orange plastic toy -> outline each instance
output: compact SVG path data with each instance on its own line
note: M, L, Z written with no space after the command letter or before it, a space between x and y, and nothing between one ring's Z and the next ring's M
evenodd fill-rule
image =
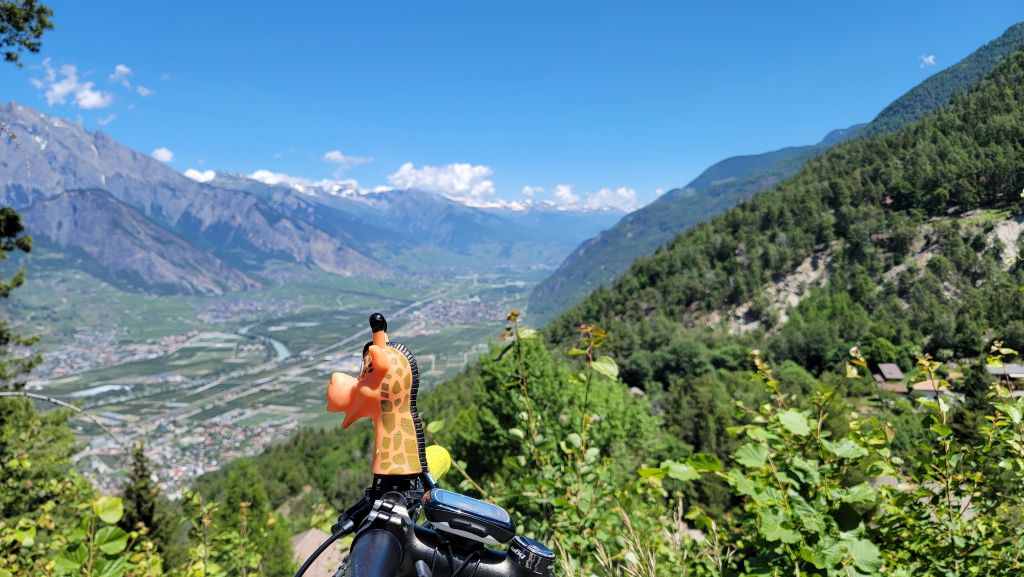
M343 373L333 373L327 388L327 411L346 413L341 427L347 428L354 422L364 417L372 419L375 432L375 452L372 463L372 472L377 475L411 475L427 471L422 424L416 409L416 397L419 381L418 368L415 359L405 346L388 340L386 319L379 313L374 313L369 320L373 335L371 342L366 344L363 351L363 366L357 378Z

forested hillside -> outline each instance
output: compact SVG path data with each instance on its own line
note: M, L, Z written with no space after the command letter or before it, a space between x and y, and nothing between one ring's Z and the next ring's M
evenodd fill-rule
M768 189L797 173L806 162L841 142L892 132L949 103L952 97L969 89L1014 50L1024 44L1024 22L1009 28L998 38L980 48L958 63L932 76L890 104L870 123L832 132L816 145L787 148L763 154L730 158L715 164L685 187L670 191L650 204L624 217L616 226L585 242L564 261L559 269L537 287L531 296L530 312L545 318L564 311L600 286L608 286L629 268L635 259L651 255L657 248L691 226L721 213L757 192Z
M746 310L742 320L768 330L772 349L817 372L834 367L852 344L875 343L879 348L924 346L928 351L946 356L970 356L980 353L984 337L1020 331L1022 315L1016 233L1002 237L991 233L1001 217L1021 213L1024 157L1023 54L1018 51L972 91L955 99L952 105L895 134L842 144L809 163L796 177L687 232L649 258L639 260L609 289L599 290L551 325L548 333L554 343L570 343L580 322L599 323L616 335L611 345L618 354L628 357L680 327L714 326L739 306ZM773 303L767 296L804 262L822 269L821 287L798 291L799 305L793 309ZM666 327L667 334L651 334L652 327Z

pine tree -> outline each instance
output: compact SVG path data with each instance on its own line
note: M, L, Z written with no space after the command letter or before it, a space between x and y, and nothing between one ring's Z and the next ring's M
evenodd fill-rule
M159 488L153 478L148 459L145 454L143 442L139 442L133 449L131 471L123 490L124 514L119 524L126 531L137 530L141 526L145 527L151 539L161 551L165 545L166 529L159 501Z
M0 389L10 388L19 389L25 385L22 377L41 361L39 355L25 354L19 350L34 344L39 337L21 335L13 331L6 319L0 319ZM31 237L25 235L20 215L11 207L2 207L0 211L0 261L6 260L9 253L20 251L26 253L30 252L32 247ZM25 279L25 269L21 268L9 278L0 277L0 298L8 298L13 290L22 285Z
M240 459L228 475L224 497L220 499L223 503L220 521L222 527L237 531L243 526L243 510L247 519L248 530L261 555L261 566L263 573L269 577L289 577L295 570L290 543L290 535L286 524L271 508L262 479L251 459Z
M41 45L40 40L44 32L54 28L50 18L53 14L52 9L36 0L1 0L0 5L0 51L5 61L21 67L20 56L23 51L37 54ZM0 138L7 138L14 141L16 136L7 124L0 122Z

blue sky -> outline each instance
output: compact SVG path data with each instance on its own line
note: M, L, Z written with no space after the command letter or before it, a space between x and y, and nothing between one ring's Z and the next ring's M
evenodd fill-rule
M44 38L42 54L24 56L26 67L0 66L2 97L73 119L148 154L163 148L170 167L196 175L212 169L283 179L352 179L361 187L416 186L479 202L521 199L525 189L537 199L631 207L651 202L659 191L682 186L710 164L729 156L816 142L829 130L869 120L898 95L995 37L1024 16L1021 2L603 2L461 1L367 2L170 2L49 0L57 27Z

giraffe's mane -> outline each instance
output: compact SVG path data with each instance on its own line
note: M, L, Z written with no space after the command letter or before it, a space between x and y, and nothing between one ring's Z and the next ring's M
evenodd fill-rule
M419 374L418 365L416 359L405 345L390 340L387 345L402 354L409 364L411 373L410 408L416 432L417 449L421 467L425 474L428 470L428 466L425 451L425 440L424 431L416 403L419 384Z

